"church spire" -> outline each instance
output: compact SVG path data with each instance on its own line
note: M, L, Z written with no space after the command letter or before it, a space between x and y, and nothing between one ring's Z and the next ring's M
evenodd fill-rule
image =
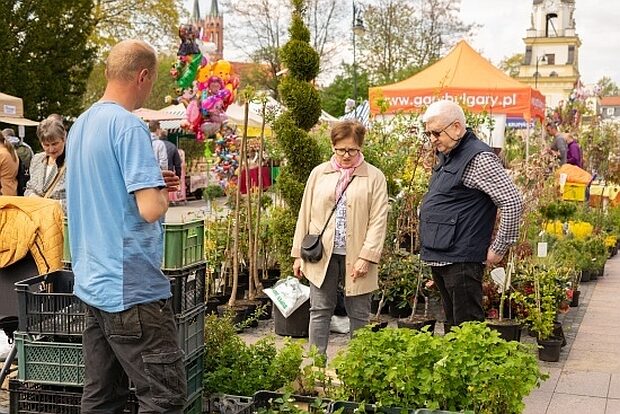
M193 9L191 17L191 21L194 22L199 22L201 18L200 12L199 1L200 0L194 0Z
M218 2L217 0L212 0L211 5L210 16L215 17L219 17L220 15L219 9Z

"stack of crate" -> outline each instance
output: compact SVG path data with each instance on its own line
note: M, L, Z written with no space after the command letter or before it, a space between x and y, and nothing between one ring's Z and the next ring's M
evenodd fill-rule
M10 405L12 414L29 413L79 414L80 401L84 379L84 363L82 353L82 335L85 325L86 307L73 293L73 275L67 265L65 269L25 280L16 284L19 312L19 330L14 334L18 353L18 379L10 381ZM199 220L189 223L165 225L165 241L163 271L171 281L172 302L178 329L179 342L185 354L188 397L185 414L201 414L203 409L202 386L204 355L205 278L206 268L203 255L204 247L204 221ZM131 414L138 413L138 403L132 391L124 412ZM65 262L70 262L68 245L65 251Z

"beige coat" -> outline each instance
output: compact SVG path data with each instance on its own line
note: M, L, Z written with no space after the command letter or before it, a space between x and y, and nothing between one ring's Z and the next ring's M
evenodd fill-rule
M345 292L348 297L369 293L378 289L378 263L380 259L386 232L388 207L387 183L382 171L364 161L354 172L355 178L346 190L346 269ZM296 227L291 254L292 257L300 257L300 248L303 237L308 233L319 234L336 202L335 189L340 175L328 161L313 169L306 185ZM302 263L301 269L307 279L319 288L324 281L329 261L332 254L335 234L335 213L331 218L322 238L323 248L323 258L317 263ZM366 276L353 282L351 275L354 263L359 257L371 262Z

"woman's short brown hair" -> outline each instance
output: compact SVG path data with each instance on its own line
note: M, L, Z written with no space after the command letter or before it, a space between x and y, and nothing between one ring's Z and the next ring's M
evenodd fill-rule
M66 137L66 132L64 127L62 123L57 120L53 118L47 118L39 123L37 127L37 137L41 143L52 142L58 139L62 139L64 141Z
M354 140L359 147L363 146L366 130L366 129L360 122L353 120L347 120L336 123L332 128L331 131L331 141L334 146L339 140L345 139L352 136Z

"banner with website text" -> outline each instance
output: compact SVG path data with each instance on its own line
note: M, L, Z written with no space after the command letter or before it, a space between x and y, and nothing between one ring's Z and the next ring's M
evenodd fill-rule
M471 111L476 112L486 111L490 113L504 114L515 117L521 117L527 120L534 118L543 119L545 112L545 98L541 93L530 87L515 89L492 90L484 89L465 89L451 88L442 90L432 89L399 90L388 88L375 87L370 89L369 94L370 108L373 115L380 113L382 107L387 107L387 113L410 112L419 112L435 101L446 99L458 102Z

